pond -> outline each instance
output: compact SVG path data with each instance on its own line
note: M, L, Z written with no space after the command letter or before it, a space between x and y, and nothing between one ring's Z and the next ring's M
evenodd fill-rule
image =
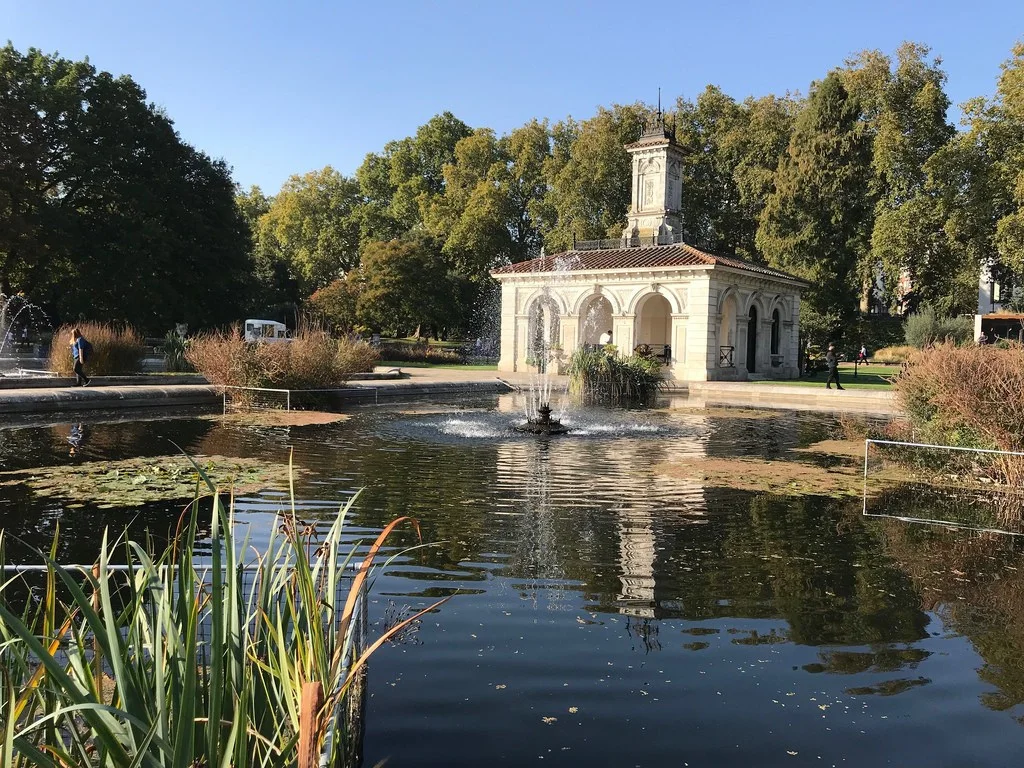
M674 410L569 412L572 435L546 440L507 431L520 406L511 395L464 402L411 402L353 409L345 422L298 427L248 426L194 413L173 418L36 423L0 430L0 471L66 466L69 495L40 496L25 484L0 486L0 528L42 547L60 523L63 562L91 562L103 525L165 534L176 522L182 503L146 501L128 510L74 498L74 465L83 462L172 454L175 444L192 453L284 461L293 447L301 516L325 521L361 487L348 535L365 539L403 513L419 519L427 547L402 554L372 586L374 631L444 595L455 597L374 658L370 669L364 764L412 765L715 766L1005 766L1017 763L1024 743L1024 558L1019 538L863 517L860 498L756 493L721 478L685 477L668 469L697 457L750 456L784 465L793 450L831 436L832 418L810 413ZM267 491L243 496L237 505L257 547L265 537L284 496ZM402 532L393 551L416 543L411 532ZM914 507L914 497L889 502Z

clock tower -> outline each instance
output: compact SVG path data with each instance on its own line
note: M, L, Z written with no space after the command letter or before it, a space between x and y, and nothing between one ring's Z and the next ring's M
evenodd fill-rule
M638 239L646 245L657 235L659 245L678 241L681 230L681 177L683 152L665 128L663 115L659 107L658 112L651 116L640 139L625 147L632 157L632 197L627 226L622 237L627 240Z

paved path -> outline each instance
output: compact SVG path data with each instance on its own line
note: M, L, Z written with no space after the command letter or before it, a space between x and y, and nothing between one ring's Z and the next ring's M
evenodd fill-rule
M205 404L212 405L222 402L221 388L200 384L166 384L166 376L156 385L123 384L124 379L107 381L96 376L93 384L86 388L71 386L0 389L0 426L3 414L75 411L90 409L115 409L137 407L171 407ZM686 398L687 405L740 405L771 408L889 414L895 411L891 392L876 390L827 391L823 388L736 382L694 382L687 384L670 384L667 394L673 397L673 405L683 403L675 398ZM408 377L400 379L353 381L337 392L338 400L362 400L401 396L424 396L444 394L506 392L530 384L531 376L527 374L507 374L494 371L438 368L403 368ZM558 384L565 384L565 377L557 377Z

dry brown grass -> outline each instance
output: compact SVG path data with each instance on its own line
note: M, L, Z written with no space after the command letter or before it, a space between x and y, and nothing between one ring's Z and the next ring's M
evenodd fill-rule
M1024 346L1015 343L1004 349L989 345L956 347L949 342L926 349L912 358L894 380L894 389L899 404L924 438L941 444L988 448L1018 452L1024 451ZM997 469L1006 481L1012 484L1024 482L1024 461L1019 457L1002 457L996 460Z
M914 346L904 345L880 348L872 353L870 359L872 363L885 364L898 364L906 362L920 350Z
M140 333L130 326L95 322L83 322L76 325L63 325L56 329L53 335L48 364L50 370L62 376L73 376L74 361L70 351L71 333L73 328L78 328L82 334L93 346L92 354L86 358L85 369L88 375L122 375L139 373L144 355L144 340Z
M186 356L189 362L212 383L231 386L272 387L296 390L330 388L343 384L356 372L371 370L377 359L377 352L365 342L348 339L336 339L320 329L301 329L289 342L269 343L247 343L237 326L228 331L204 334L191 340Z

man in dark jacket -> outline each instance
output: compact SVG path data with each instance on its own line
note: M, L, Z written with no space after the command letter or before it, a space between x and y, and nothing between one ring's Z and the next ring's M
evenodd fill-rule
M825 360L828 373L826 381L826 388L831 390L831 383L834 381L838 390L843 390L838 377L838 358L835 351L834 345L830 344L826 353Z

